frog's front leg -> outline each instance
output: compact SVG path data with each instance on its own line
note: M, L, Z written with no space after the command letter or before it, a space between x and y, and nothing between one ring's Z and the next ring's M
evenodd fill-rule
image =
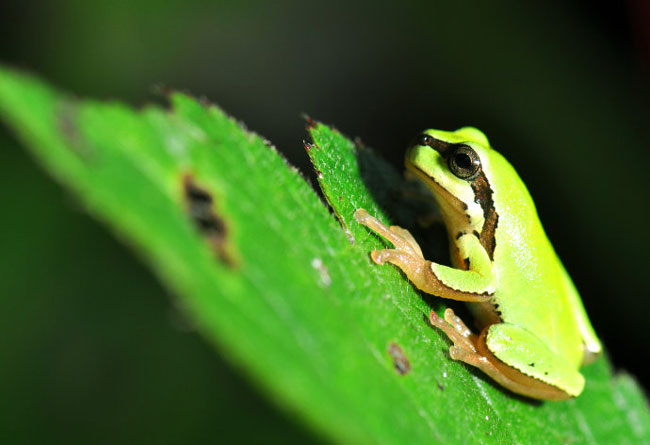
M477 239L471 235L464 236L459 241L459 249L468 257L472 270L461 270L434 263L424 259L421 249L413 237L407 230L397 226L387 227L363 209L358 209L354 215L355 219L381 236L394 245L394 249L384 249L371 252L371 256L374 262L378 264L391 263L400 268L417 288L427 293L446 298L463 301L478 302L489 301L493 290L493 282L490 269L490 260Z

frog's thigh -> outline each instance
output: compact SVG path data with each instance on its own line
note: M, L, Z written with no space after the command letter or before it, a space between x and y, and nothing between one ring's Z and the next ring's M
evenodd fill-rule
M542 389L544 393L550 389L549 397L537 397L545 399L566 398L579 395L582 391L584 386L584 377L562 357L553 352L536 336L523 328L507 323L500 323L489 326L478 341L477 348L480 353L486 356L492 355L497 360L491 360L494 366L504 374L518 375L517 379L536 392ZM526 394L532 397L536 395Z

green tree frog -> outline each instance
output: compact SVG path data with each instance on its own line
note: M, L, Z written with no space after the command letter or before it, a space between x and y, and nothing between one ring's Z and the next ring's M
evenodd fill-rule
M398 226L387 227L362 208L355 212L356 220L387 240L395 248L372 251L371 256L376 264L392 263L403 271L411 282L422 291L444 298L468 302L480 334L474 334L450 308L445 311L444 320L431 310L430 322L445 333L453 343L449 351L451 358L478 368L501 385L518 394L541 400L560 400L578 396L584 389L584 378L579 371L580 365L592 362L600 354L602 347L588 318L578 292L545 234L532 199L523 182L508 161L490 146L486 136L476 128L466 127L453 132L430 130L424 132L407 152L405 162L407 170L425 183L437 201L448 233L453 268L425 260L418 244L408 231Z

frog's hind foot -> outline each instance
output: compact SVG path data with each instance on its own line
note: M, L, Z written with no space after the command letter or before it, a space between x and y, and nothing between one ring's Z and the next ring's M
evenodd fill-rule
M443 331L453 343L449 351L451 358L455 360L459 360L477 367L475 363L480 357L476 348L476 343L477 337L452 310L451 308L446 308L444 315L444 319L440 317L433 311L431 311L429 318L432 325Z
M445 310L444 319L438 316L435 312L431 311L429 318L432 325L443 331L453 343L449 350L450 357L454 360L461 361L467 364L478 368L501 385L516 393L529 397L544 400L561 400L571 397L562 391L526 375L502 362L489 351L485 342L489 327L484 328L480 335L475 335L449 307Z

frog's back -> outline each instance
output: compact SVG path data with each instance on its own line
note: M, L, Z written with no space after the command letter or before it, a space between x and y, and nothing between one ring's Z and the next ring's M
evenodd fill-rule
M542 226L532 199L527 189L510 164L497 152L490 150L487 168L497 168L501 171L510 171L508 175L497 175L491 185L498 219L495 240L494 258L496 281L495 303L504 320L525 328L539 337L549 347L578 367L582 359L582 341L580 333L573 320L573 313L564 283L563 268Z

